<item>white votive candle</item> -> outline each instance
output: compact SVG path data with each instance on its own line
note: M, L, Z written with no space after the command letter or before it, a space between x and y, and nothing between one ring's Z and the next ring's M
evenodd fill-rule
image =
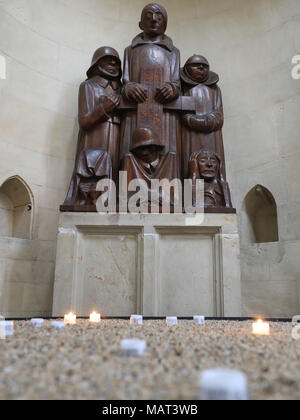
M9 321L1 320L0 323L0 339L5 339L6 337L14 335L14 323L13 321Z
M141 315L131 315L130 322L131 325L143 325L143 316Z
M93 311L90 315L90 317L89 321L92 323L100 323L101 321L101 317L100 313L94 312Z
M38 318L32 318L31 321L31 325L34 327L39 328L43 327L44 323L44 319Z
M176 325L178 324L178 320L177 317L167 317L166 320L167 325Z
M262 321L264 320L259 319L259 320L253 323L252 326L252 330L253 334L258 335L266 336L270 335L270 324L267 322Z
M123 354L129 356L142 356L144 353L146 349L146 343L144 340L134 339L126 339L121 341L121 349Z
M205 325L205 318L206 317L197 315L193 317L194 322L197 324L201 325Z
M245 401L249 399L248 390L248 381L247 376L243 373L238 371L223 369L214 369L210 370L207 370L202 373L200 379L200 400L211 400L215 401L220 400L229 400L236 401L240 400Z
M65 322L55 321L54 320L51 324L51 328L55 330L60 330L65 329L66 326Z
M65 324L74 325L76 324L76 314L75 314L72 312L69 313L64 316L64 320Z

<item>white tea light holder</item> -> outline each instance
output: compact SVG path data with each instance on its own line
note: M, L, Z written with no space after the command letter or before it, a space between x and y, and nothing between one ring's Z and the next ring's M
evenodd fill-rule
M204 371L201 375L199 384L200 390L200 400L209 400L216 401L220 400L227 401L245 401L249 399L248 388L248 381L247 376L243 373L238 371L223 369L213 369Z
M4 339L9 336L13 336L14 334L14 323L13 321L9 321L1 320L0 323L0 332L1 336L0 338Z
M194 322L197 324L201 325L205 325L205 316L201 316L197 315L193 317Z
M144 340L134 339L126 339L121 341L121 350L124 355L129 356L142 356L146 350L147 345L145 341Z
M131 315L130 322L131 325L143 325L143 316L141 315Z
M51 328L55 330L60 330L65 329L66 325L64 322L57 321L53 321L51 324Z
M167 317L166 320L167 325L178 325L178 318L176 317Z
M31 325L34 327L38 328L42 328L44 324L44 319L38 318L34 318L32 319L31 320Z

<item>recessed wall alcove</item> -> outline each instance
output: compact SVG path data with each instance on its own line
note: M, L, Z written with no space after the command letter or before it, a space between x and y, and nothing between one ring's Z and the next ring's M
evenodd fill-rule
M5 237L11 237L23 239L32 239L32 230L34 206L33 205L33 195L27 183L19 176L14 176L7 179L0 188L0 236Z
M257 185L250 190L246 196L244 203L244 217L246 220L248 241L254 243L264 243L277 242L279 241L278 228L277 205L273 195L268 189L261 185Z

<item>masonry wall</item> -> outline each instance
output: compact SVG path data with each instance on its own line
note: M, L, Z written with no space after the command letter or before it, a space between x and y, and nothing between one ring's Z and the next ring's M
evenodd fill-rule
M182 53L182 63L193 53L201 53L209 58L213 70L220 73L226 119L224 134L228 174L234 203L241 218L243 299L244 315L288 316L300 312L300 269L299 265L300 241L300 153L299 130L300 82L291 78L291 58L300 52L300 0L163 0L162 4L169 10L168 33ZM0 186L7 178L17 175L28 184L34 197L33 240L0 237L0 312L12 316L50 315L51 311L55 261L58 208L65 198L73 167L78 127L76 119L78 85L84 78L94 50L102 45L112 45L123 55L123 50L138 32L139 14L146 0L4 0L0 0L0 54L5 57L7 64L7 80L0 80ZM258 183L272 192L278 206L279 230L279 243L253 244L248 238L243 205L246 194Z

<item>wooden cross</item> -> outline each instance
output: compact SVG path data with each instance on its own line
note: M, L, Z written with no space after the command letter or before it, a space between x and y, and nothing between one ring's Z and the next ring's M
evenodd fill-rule
M159 140L162 141L163 131L163 111L166 110L170 111L187 112L196 113L196 104L193 97L182 96L172 102L162 105L155 100L155 96L157 92L157 88L163 84L163 68L157 66L145 69L142 70L141 77L141 83L147 90L147 99L144 103L136 104L128 101L122 97L120 103L119 110L126 111L137 109L137 127L150 127L156 131Z

